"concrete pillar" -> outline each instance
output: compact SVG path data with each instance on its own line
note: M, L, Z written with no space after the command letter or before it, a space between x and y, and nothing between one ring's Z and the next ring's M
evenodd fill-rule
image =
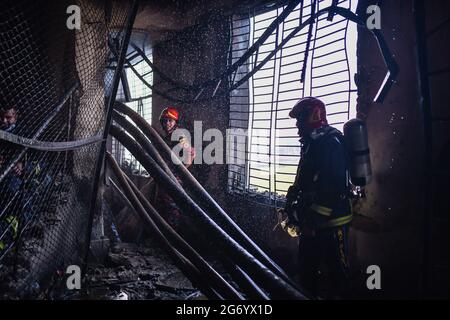
M77 73L80 83L80 89L84 92L79 102L78 111L76 115L74 135L75 140L89 137L101 133L104 125L105 109L105 104L104 100L105 92L105 64L107 57L107 30L105 22L105 5L104 1L79 0L77 2L81 9L81 19L82 17L81 30L76 31L75 42L76 40L75 50L76 56L75 60ZM74 151L74 173L79 177L92 177L94 165L86 166L86 163L94 164L98 155L97 152L89 152L84 148Z

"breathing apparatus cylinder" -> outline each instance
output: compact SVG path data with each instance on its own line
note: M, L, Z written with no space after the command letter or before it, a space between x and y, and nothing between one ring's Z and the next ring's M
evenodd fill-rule
M344 128L344 134L346 146L349 156L349 164L350 180L353 185L362 187L371 182L372 174L370 156L370 151L368 141L367 127L363 120L355 118L345 123Z

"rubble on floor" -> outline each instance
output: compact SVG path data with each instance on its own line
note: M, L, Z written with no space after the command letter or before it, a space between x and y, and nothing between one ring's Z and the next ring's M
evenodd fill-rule
M155 245L148 244L139 246L131 243L121 243L114 246L110 251L103 265L89 265L84 285L78 297L71 297L75 299L126 300L140 300L144 299L153 300L177 300L206 299L191 283L172 262L165 252L160 249Z

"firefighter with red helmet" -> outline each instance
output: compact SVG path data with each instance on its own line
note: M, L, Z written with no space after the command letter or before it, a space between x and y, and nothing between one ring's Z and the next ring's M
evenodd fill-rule
M173 142L172 136L175 130L180 128L181 116L179 111L176 108L168 106L162 111L159 119L163 130L165 133L165 140L169 147L174 148L179 143L183 154L182 158L186 167L189 167L192 163L195 157L195 150L190 144L187 138L181 134L182 135L178 135L178 140Z
M163 129L166 133L167 134L171 134L178 126L181 119L180 118L180 114L178 110L176 108L172 107L167 107L162 110L162 111L159 119L161 123Z
M349 196L348 160L342 133L327 123L325 104L319 99L312 97L307 97L299 100L288 115L297 120L296 124L301 144L301 157L294 185L289 188L284 210L288 217L282 224L283 228L291 234L299 237L299 274L301 285L313 295L319 296L319 273L325 275L326 282L325 291L320 290L325 295L331 297L344 297L348 292L349 281L348 276L347 243L348 225L352 218L351 206Z
M174 107L169 106L163 109L159 119L163 130L165 134L164 139L171 149L178 145L183 153L182 157L184 165L188 167L192 164L195 157L195 149L190 144L187 138L182 134L177 134L178 139L173 140L172 138L175 130L180 129L181 115L179 111ZM170 195L164 189L157 188L156 192L157 206L159 210L169 224L176 229L179 229L183 216L180 210ZM181 183L180 179L177 180Z

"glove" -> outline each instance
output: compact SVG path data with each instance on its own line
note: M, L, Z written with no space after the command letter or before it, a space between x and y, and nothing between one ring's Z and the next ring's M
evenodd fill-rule
M283 230L289 234L290 236L294 238L299 236L299 234L300 228L299 228L297 219L295 219L294 215L288 213L286 218L281 218L286 214L286 210L284 209L278 209L277 212L281 220L280 224Z
M294 238L299 236L300 230L298 226L292 223L291 224L288 217L280 223L283 230L287 232L290 236Z

